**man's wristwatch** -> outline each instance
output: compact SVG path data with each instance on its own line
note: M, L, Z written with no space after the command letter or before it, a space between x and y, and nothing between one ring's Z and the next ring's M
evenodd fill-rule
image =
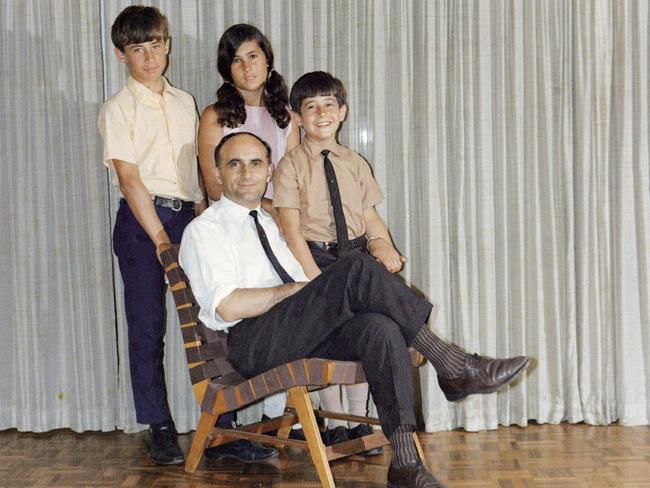
M370 254L370 250L369 247L370 242L377 239L383 239L379 236L367 236L365 246L366 251Z

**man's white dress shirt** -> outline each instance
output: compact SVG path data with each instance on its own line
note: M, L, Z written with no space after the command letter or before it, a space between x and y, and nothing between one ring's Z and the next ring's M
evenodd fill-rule
M220 200L215 202L185 229L180 248L180 263L188 276L194 294L201 308L199 317L206 326L214 330L226 330L240 321L224 321L215 310L222 300L235 290L241 288L263 288L281 285L282 281L274 270L261 245L253 219L249 214L250 210L222 196ZM293 255L271 216L258 206L258 218L267 235L271 247L279 262L295 281L310 281Z

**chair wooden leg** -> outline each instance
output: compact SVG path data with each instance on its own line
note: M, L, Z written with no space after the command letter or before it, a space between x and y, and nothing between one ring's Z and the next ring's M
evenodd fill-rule
M286 439L289 437L290 430L291 431L293 426L296 422L295 418L295 414L291 412L285 407L284 415L289 414L290 414L294 415L294 419L292 424L288 425L285 427L281 427L277 430L277 434L275 435L279 438Z
M292 429L292 425L289 425L289 426L277 429L277 434L276 434L278 438L287 439Z
M419 456L423 464L426 466L426 464L423 450L416 432L413 432L413 437L416 448Z
M287 439L291 430L292 426L281 428L277 430L276 437L282 439ZM275 447L282 448L286 447L285 446L284 444L280 444Z
M309 449L311 457L316 469L323 488L335 488L334 482L324 446L321 439L318 427L307 389L303 386L298 387L293 387L288 390L288 405L295 409L302 426Z
M191 473L195 472L202 457L206 446L206 442L214 427L218 416L203 412L202 412L199 422L197 426L187 458L185 466L185 472Z

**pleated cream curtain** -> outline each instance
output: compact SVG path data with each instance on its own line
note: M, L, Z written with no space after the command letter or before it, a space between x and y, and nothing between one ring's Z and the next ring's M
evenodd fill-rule
M2 70L0 89L0 193L4 202L0 220L0 246L2 250L0 292L0 429L15 428L32 431L44 431L62 427L78 430L113 430L116 424L115 399L118 392L114 292L107 192L106 172L97 164L101 159L100 143L95 126L96 114L102 100L102 65L97 3L85 2L47 2L35 1L0 1L0 51Z
M350 110L340 140L367 157L387 198L380 208L399 247L409 259L403 277L436 303L434 330L469 350L496 356L529 354L536 362L525 380L496 395L473 397L458 405L445 402L430 365L420 371L422 410L427 431L462 427L470 431L529 421L647 424L650 413L650 260L646 245L650 240L650 163L648 142L649 12L646 1L411 1L175 1L151 2L168 15L173 33L169 79L195 96L200 110L210 102L219 82L215 51L220 34L233 22L255 23L273 42L277 69L290 84L305 71L321 69L334 73L348 88ZM0 184L7 200L1 241L9 255L1 263L0 312L6 339L0 343L0 427L39 431L55 428L137 430L130 393L121 282L108 245L118 196L101 164L101 149L94 122L101 102L121 86L127 74L114 58L108 32L114 18L129 2L112 0L47 2L18 0L0 3L0 46L4 66L0 112L2 156L9 173ZM171 407L180 431L192 430L197 419L174 313L169 315L166 362Z

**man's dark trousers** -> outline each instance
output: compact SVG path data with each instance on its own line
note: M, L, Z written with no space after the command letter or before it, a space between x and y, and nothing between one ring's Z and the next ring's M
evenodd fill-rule
M306 357L318 357L341 360L358 360L362 363L384 432L389 436L398 425L415 425L410 359L407 348L425 323L433 307L368 254L355 252L346 256L324 270L322 274L295 294L282 301L260 316L242 320L228 331L228 359L241 374L250 377L279 365Z
M137 221L126 201L122 198L117 215L113 235L113 246L118 259L124 286L124 299L128 329L130 372L137 422L144 424L154 424L170 421L171 417L167 400L163 362L165 326L165 289L164 272L157 258L155 246L144 230ZM158 216L172 243L179 244L185 228L194 217L193 207L182 207L180 211L155 206Z

